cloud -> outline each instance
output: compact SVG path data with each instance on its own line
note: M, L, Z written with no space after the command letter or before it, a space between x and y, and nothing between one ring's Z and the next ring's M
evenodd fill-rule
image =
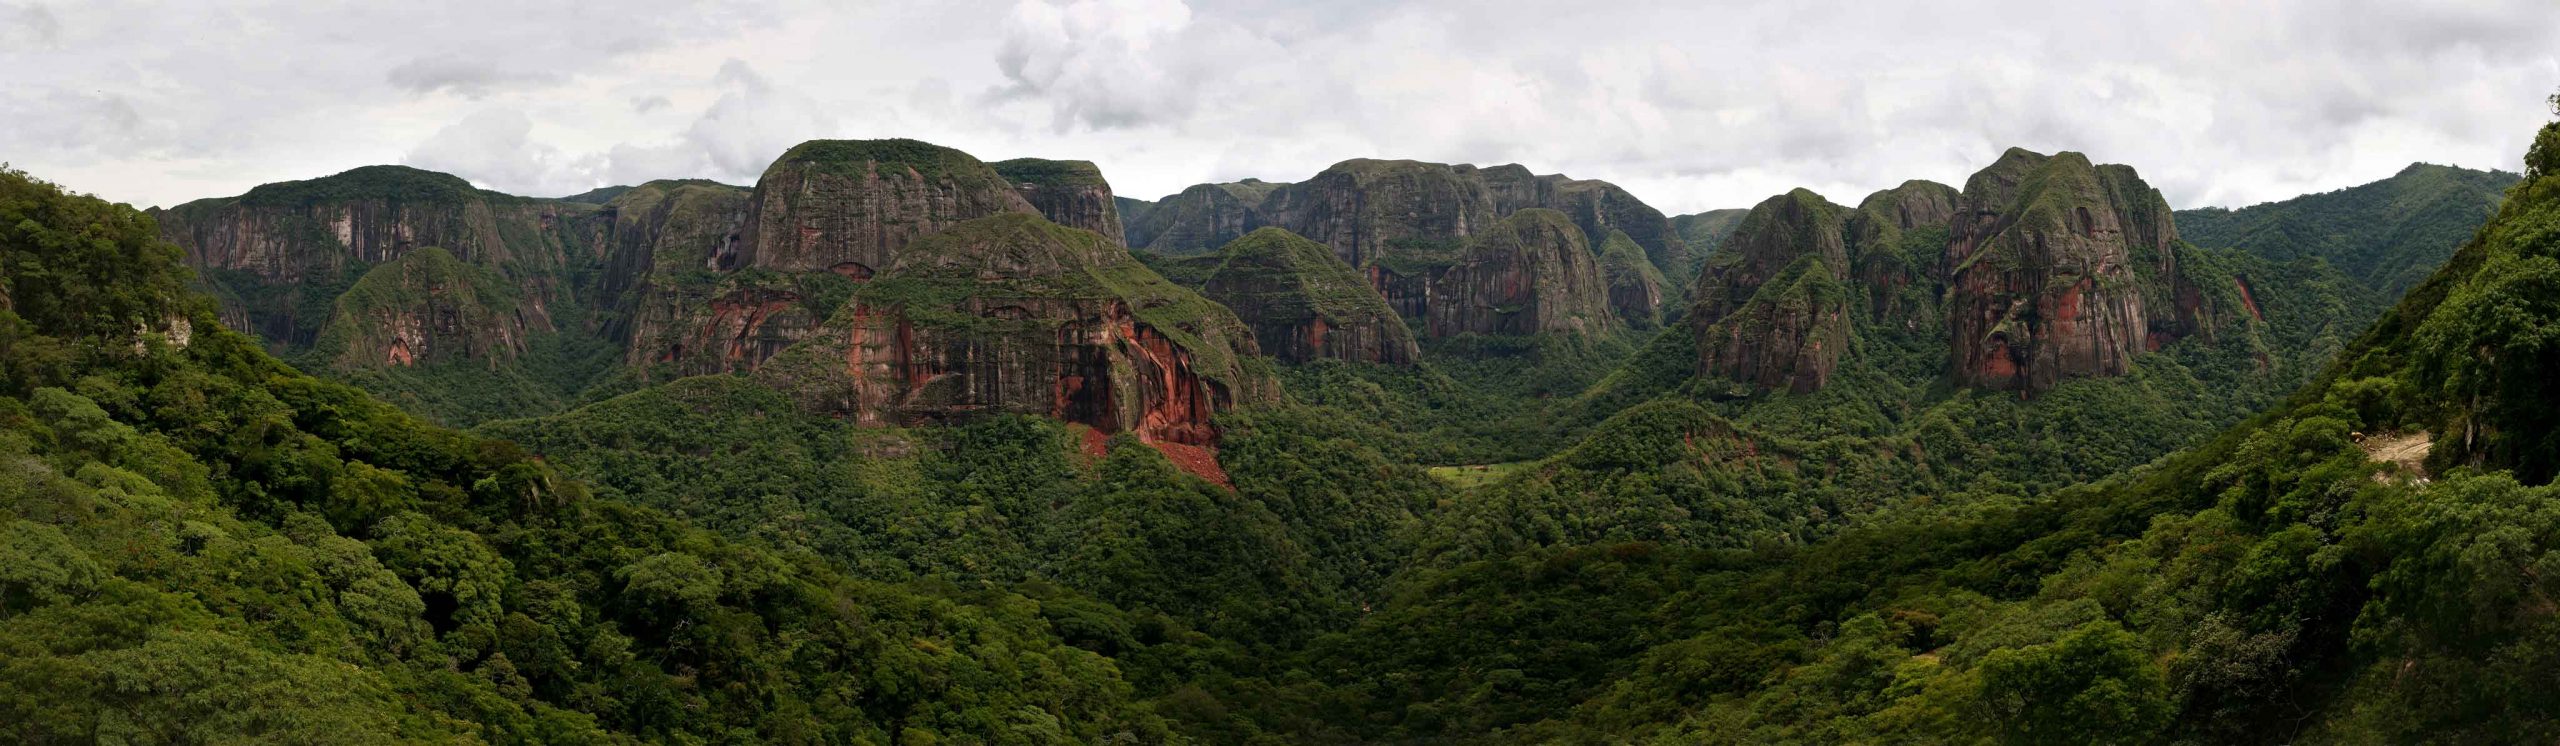
M63 32L59 19L46 6L15 3L0 3L0 44L41 48L54 46Z
M556 73L501 66L496 60L444 53L410 60L393 68L387 73L387 80L394 86L415 94L430 94L445 90L470 99L480 99L500 88L544 86L560 83L564 77Z
M1845 201L1913 177L1958 182L2012 145L2133 164L2178 206L2251 203L2384 178L2412 160L2513 168L2560 77L2560 7L2543 0L2229 0L1951 0L1932 4L1494 0L879 0L875 2L631 0L612 6L483 0L335 7L0 0L0 68L21 72L0 94L0 153L41 175L117 198L166 203L388 160L435 163L480 183L525 192L683 176L750 182L781 150L810 137L920 137L992 158L1028 155L1096 160L1120 192L1145 197L1242 176L1295 180L1352 156L1505 163L1617 182L1668 211L1740 206L1800 185Z
M478 185L516 194L562 195L593 187L596 159L566 155L558 148L532 139L533 121L522 111L501 108L482 110L443 128L410 151L402 161L410 166L463 175Z

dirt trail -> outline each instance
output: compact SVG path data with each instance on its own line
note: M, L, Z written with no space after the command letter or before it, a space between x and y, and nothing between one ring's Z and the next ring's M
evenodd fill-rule
M2432 442L2431 434L2423 431L2412 433L2379 433L2365 436L2359 444L2372 461L2397 464L2404 472L2422 480L2428 478L2422 464L2431 450Z

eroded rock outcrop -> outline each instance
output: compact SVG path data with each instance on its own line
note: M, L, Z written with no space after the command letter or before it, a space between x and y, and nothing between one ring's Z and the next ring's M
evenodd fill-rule
M1280 184L1248 179L1239 182L1197 185L1149 205L1142 214L1130 217L1127 226L1127 245L1163 256L1184 256L1210 253L1251 231L1269 224L1261 215L1261 204Z
M1952 341L1952 378L1962 386L2036 392L2069 377L2120 375L2128 370L2133 357L2149 348L2149 329L2137 261L2173 276L2175 231L2165 201L2126 166L2097 166L2076 152L2048 156L2012 148L1996 163L1969 178L1952 225L1946 259L1949 289L1947 314Z
M1490 226L1458 252L1455 262L1430 274L1425 304L1429 333L1435 337L1475 334L1601 333L1617 323L1608 306L1606 289L1593 251L1579 228L1562 212L1540 208L1523 210Z
M441 248L421 246L375 267L333 302L333 313L321 330L313 350L322 359L342 368L407 367L472 360L495 365L523 354L529 331L548 329L550 322L539 305L522 303L513 288L493 272L467 263Z
M309 346L330 312L330 302L376 265L392 262L421 247L442 247L458 260L493 271L529 299L551 301L563 290L553 283L573 253L586 251L595 205L516 197L476 189L455 176L399 166L369 166L318 179L263 185L237 197L200 200L155 212L164 238L179 246L222 305L226 323L290 348Z
M1358 271L1338 260L1326 246L1279 228L1265 227L1225 246L1198 286L1204 295L1232 310L1252 330L1262 353L1290 363L1322 358L1389 364L1411 364L1419 358L1419 350L1408 326Z
M1850 211L1801 188L1765 201L1746 214L1722 249L1708 258L1695 288L1688 322L1698 337L1699 372L1769 388L1809 393L1829 382L1851 340L1850 290L1843 281L1851 262L1848 234Z
M1304 182L1286 185L1271 193L1259 210L1269 222L1331 247L1337 257L1354 267L1417 245L1453 245L1491 227L1501 217L1488 185L1475 168L1406 160L1355 159L1338 163Z
M1125 245L1123 221L1110 186L1096 165L1088 161L1061 161L1031 158L1020 158L988 164L1013 185L1021 196L1048 219L1061 225L1091 231Z
M961 151L912 140L816 140L793 147L765 171L752 194L738 253L714 258L717 269L753 268L789 272L831 271L853 277L875 272L910 241L970 220L1005 213L1039 214L1012 185L992 168Z
M1599 249L1599 261L1609 306L1616 316L1636 328L1649 329L1660 325L1663 310L1673 301L1665 296L1673 287L1638 244L1623 231L1610 231Z
M999 412L1043 415L1158 442L1206 445L1216 441L1213 413L1277 396L1277 384L1245 325L1223 307L1160 277L1107 237L1053 224L1037 215L1008 213L964 223L886 251L874 274L808 339L790 348L761 369L758 376L814 407L872 424L917 424Z
M1558 174L1536 175L1517 163L1484 168L1479 172L1495 199L1497 214L1507 215L1522 209L1541 208L1553 209L1567 214L1586 235L1596 241L1614 231L1626 233L1657 267L1687 268L1694 260L1690 247L1664 214L1641 201L1624 189L1606 181L1573 178Z

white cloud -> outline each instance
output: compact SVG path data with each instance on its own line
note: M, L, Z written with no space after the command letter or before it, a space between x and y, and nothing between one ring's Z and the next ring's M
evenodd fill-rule
M353 4L328 11L222 2L149 7L134 0L49 5L0 0L0 64L25 83L0 90L0 154L35 172L113 197L162 203L389 160L439 164L495 188L532 192L689 175L747 183L789 145L812 137L920 137L994 158L1028 155L1096 160L1123 194L1153 198L1201 181L1251 176L1298 180L1339 159L1368 156L1505 163L1616 181L1669 211L1741 206L1798 185L1844 200L1914 177L1957 182L2011 145L2134 164L2177 205L2250 203L2383 178L2412 160L2512 169L2560 77L2560 7L2543 0L2214 2L1963 0L1926 4L1719 2L1552 3L1547 0L1010 0L572 4L459 0L462 7Z

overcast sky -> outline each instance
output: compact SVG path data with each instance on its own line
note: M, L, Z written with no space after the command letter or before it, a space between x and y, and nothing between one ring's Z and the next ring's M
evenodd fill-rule
M1351 156L1502 164L1618 182L1668 213L1741 206L1800 185L1846 202L1909 177L1960 183L2011 145L2133 164L2178 207L2248 204L2377 180L2416 160L2514 171L2560 80L2560 4L2549 0L2266 2L1557 2L1553 0L948 0L917 2L444 0L436 3L0 1L0 161L76 189L139 205L170 204L380 162L453 172L489 189L548 196L656 178L704 177L748 185L779 152L806 138L912 137L958 147L987 160L1024 156L1095 160L1122 195L1153 199L1194 183L1252 177L1295 181Z

